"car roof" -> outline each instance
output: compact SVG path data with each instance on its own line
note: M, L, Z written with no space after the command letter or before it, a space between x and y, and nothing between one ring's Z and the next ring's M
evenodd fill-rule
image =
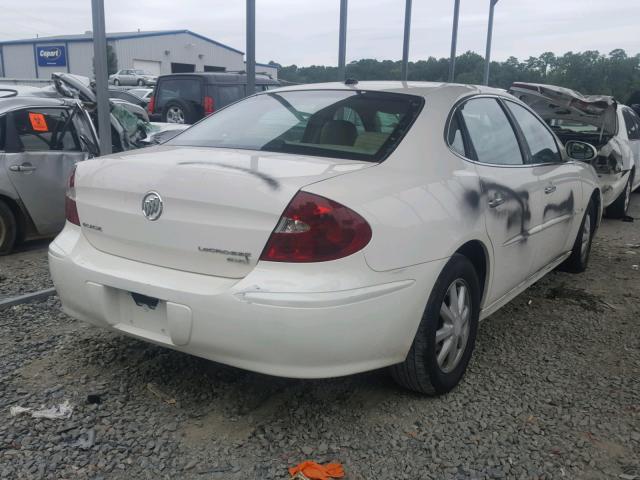
M28 107L58 107L72 104L74 102L70 102L62 98L31 96L26 95L22 96L17 96L6 98L0 98L0 113L4 113L11 110Z
M177 73L159 76L158 81L165 78L198 77L204 79L208 83L212 84L219 83L246 83L248 75L239 73L207 72L191 72L187 73ZM281 84L277 81L265 75L256 74L256 84L268 84L279 85Z
M295 85L291 86L287 86L272 90L269 92L277 92L311 90L320 90L325 89L330 90L377 91L415 95L426 97L434 95L444 95L454 98L472 95L484 94L499 95L505 97L514 98L503 89L479 85L473 85L437 82L433 82L411 81L407 82L397 81L360 81L354 84L346 84L343 82L337 82Z

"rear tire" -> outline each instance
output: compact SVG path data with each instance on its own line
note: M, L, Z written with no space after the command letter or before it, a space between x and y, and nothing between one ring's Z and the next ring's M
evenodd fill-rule
M583 218L570 256L560 267L561 270L573 273L581 273L585 271L588 265L592 243L593 235L595 230L596 220L596 208L593 199L588 204L587 209Z
M0 200L0 256L6 255L12 252L15 245L18 234L17 229L17 222L13 213L6 203Z
M190 124L197 122L195 111L191 105L179 99L172 99L165 104L162 111L162 120L167 123Z
M464 255L454 254L446 265L437 280L430 295L420 324L412 345L404 362L390 367L391 374L397 383L408 389L431 396L443 394L453 389L461 380L465 372L475 345L479 316L481 289L477 274L471 262ZM459 301L452 300L453 292ZM462 294L462 288L466 289L466 294ZM462 309L460 299L464 299Z
M630 172L629 177L627 183L625 187L616 200L610 205L606 209L606 216L609 218L617 218L617 219L625 217L627 213L630 201L631 192L633 180L633 173L635 172Z
M137 85L140 86L146 85L145 84L145 82L141 79L137 81Z

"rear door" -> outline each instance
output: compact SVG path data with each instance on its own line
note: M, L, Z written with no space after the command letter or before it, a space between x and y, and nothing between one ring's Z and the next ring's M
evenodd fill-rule
M88 134L78 122L87 120L82 111L72 116L73 108L63 107L61 108L35 108L18 110L7 114L7 139L4 156L4 164L9 178L40 234L47 235L57 233L65 223L64 200L67 179L74 164L88 157L82 147Z
M481 208L484 213L488 235L492 243L494 263L491 289L487 299L489 305L502 297L533 274L536 239L531 233L541 222L541 197L538 178L533 168L525 163L525 156L511 121L496 97L473 97L458 107L449 132L449 142L452 149L475 162L482 186Z
M521 105L505 99L504 103L511 114L525 145L525 162L530 165L539 179L537 197L543 200L542 221L534 233L537 238L538 251L533 260L533 270L538 271L572 248L582 216L582 204L581 173L584 166L574 161L564 161L556 138L542 120Z

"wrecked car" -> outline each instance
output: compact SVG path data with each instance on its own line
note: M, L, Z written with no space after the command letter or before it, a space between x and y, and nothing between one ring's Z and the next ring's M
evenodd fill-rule
M516 82L510 87L509 92L535 110L548 124L560 140L566 145L568 141L579 140L593 144L598 150L598 155L591 163L598 175L607 216L618 218L626 216L631 192L640 186L640 174L638 170L640 163L640 118L633 109L618 103L612 96L596 95L585 96L571 89L550 85Z
M100 155L95 124L95 99L74 92L61 79L54 86L45 88L22 86L10 88L0 88L0 255L8 254L22 241L37 238L51 237L61 230L65 222L64 209L64 194L68 177L76 162ZM112 151L117 152L163 143L187 127L180 125L151 123L142 121L128 110L112 102L111 110Z
M53 236L61 230L65 221L64 210L66 181L73 167L78 162L99 154L97 136L90 116L78 100L56 97L39 96L36 90L17 87L9 89L0 88L0 255L8 254L18 244L27 239Z
M557 266L579 273L587 267L592 239L601 218L601 195L596 173L588 163L568 161L567 153L548 125L527 106L504 91L482 86L419 82L353 82L294 86L260 92L219 110L161 145L80 162L69 179L65 227L49 248L50 271L65 312L74 318L149 342L241 368L278 376L306 378L333 377L386 367L401 386L430 395L443 394L458 385L472 356L478 324ZM569 152L590 161L598 154L594 146L576 140Z
M139 106L121 99L109 98L112 117L112 152L118 152L160 143L171 138L180 131L184 130L188 126L157 122L149 122L146 110ZM87 77L64 73L53 73L52 78L57 93L66 97L77 98L84 102L86 108L90 111L93 121L97 123L97 117L94 113L97 105L97 99L94 91L95 87Z

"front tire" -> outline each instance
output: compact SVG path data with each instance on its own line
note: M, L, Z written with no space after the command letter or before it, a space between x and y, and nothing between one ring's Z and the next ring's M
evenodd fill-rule
M481 290L478 276L471 262L464 255L454 254L449 261L438 278L430 295L420 324L412 345L404 362L390 367L391 374L397 383L408 389L431 396L447 393L459 383L465 372L475 345L479 317Z
M18 236L16 218L12 211L4 201L0 200L0 256L6 255L12 252Z
M585 271L588 265L592 243L593 236L595 229L597 212L593 198L588 205L575 241L572 250L570 257L562 264L560 269L572 273L581 273Z
M613 203L607 207L606 212L606 216L610 218L621 218L626 217L630 201L633 179L633 172L629 173L629 177L624 189Z
M142 86L146 83L141 79L140 78L137 82L138 87L139 86Z

